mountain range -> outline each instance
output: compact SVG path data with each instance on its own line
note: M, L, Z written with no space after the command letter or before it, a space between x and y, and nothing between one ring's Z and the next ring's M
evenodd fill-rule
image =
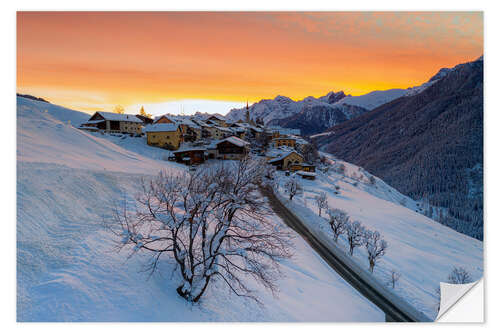
M327 129L326 134L313 138L321 149L349 162L359 165L382 179L401 192L413 198L430 204L429 215L456 230L481 240L483 236L483 57L475 61L458 65L452 69L442 70L430 80L430 84L416 93L399 97L357 117Z
M284 127L301 129L303 135L311 135L319 133L328 128L359 116L384 104L403 96L411 96L419 93L428 88L447 74L451 69L443 68L428 81L420 86L404 89L392 89L380 91L375 91L359 96L346 95L344 91L332 92L318 98L310 96L302 100L295 101L285 96L278 96L273 99L264 99L250 106L249 110L250 116L253 120L262 119L266 125L279 125ZM231 121L244 120L246 116L246 108L233 109L226 115L226 119Z

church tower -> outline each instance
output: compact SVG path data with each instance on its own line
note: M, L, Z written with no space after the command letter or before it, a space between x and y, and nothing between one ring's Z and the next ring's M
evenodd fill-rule
M248 102L247 100L246 111L246 123L250 124L250 116Z

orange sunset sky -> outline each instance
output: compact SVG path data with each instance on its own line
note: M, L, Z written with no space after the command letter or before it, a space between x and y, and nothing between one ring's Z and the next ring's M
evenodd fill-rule
M392 12L320 12L306 13L284 12L17 12L17 91L43 97L56 104L88 112L99 110L111 111L116 104L123 105L127 112L135 112L144 104L147 111L157 114L185 104L189 109L196 100L198 111L228 112L230 107L282 95L298 100L308 96L319 97L329 92L342 90L347 94L358 95L375 90L416 86L426 81L441 68L473 60L483 54L483 16L481 12L436 12L414 13Z

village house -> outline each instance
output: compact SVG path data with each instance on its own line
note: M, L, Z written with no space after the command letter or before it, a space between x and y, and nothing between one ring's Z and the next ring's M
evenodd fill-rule
M217 126L226 127L227 125L224 118L223 117L216 114L214 114L204 120L207 122L211 122Z
M232 128L234 132L235 130L242 132L240 133L245 133L245 137L249 135L254 138L259 139L261 135L265 134L263 129L259 126L244 122L239 122L231 124L230 128ZM243 129L244 131L240 130Z
M294 137L296 140L295 146L296 150L300 152L304 152L305 147L309 145L310 145L310 143L304 139L300 137Z
M202 164L205 160L205 154L207 150L202 147L189 147L185 148L182 148L178 150L173 152L174 155L177 162L182 163L188 165L198 164Z
M175 123L175 122L172 118L167 115L163 115L159 117L155 117L154 124L161 123Z
M153 119L146 116L145 116L138 114L136 115L134 115L142 121L144 125L151 124L155 121Z
M233 133L229 128L217 126L209 126L211 127L207 127L207 130L210 134L210 138L217 140L219 140L233 135Z
M246 136L246 129L238 126L236 127L230 127L234 134L236 136L243 140L245 140Z
M183 141L186 142L193 142L201 139L202 137L201 127L190 119L183 117L171 117L172 120L179 125L183 137Z
M210 144L205 146L207 154L207 159L215 159L217 156L217 149L216 142L213 142L213 140Z
M229 159L240 159L247 155L249 150L250 143L239 138L234 136L229 137L219 141L215 144L217 152L217 158L226 160Z
M272 141L274 147L288 146L289 147L295 148L296 144L296 139L291 137L280 137L276 138L273 138Z
M302 167L301 170L306 172L310 172L314 173L316 169L315 165L310 164L306 163L302 163L301 166Z
M202 127L187 117L181 116L163 115L155 119L154 124L166 123L170 123L179 125L182 137L182 142L193 142L202 139Z
M303 156L296 152L292 150L281 155L275 158L269 160L268 163L272 165L277 167L278 170L285 170L296 171L302 169L301 165L304 161Z
M204 121L198 118L192 118L192 121L199 126L200 126L201 132L201 138L203 139L210 138L211 136L210 128L214 126L208 124Z
M154 146L159 146L167 149L174 150L178 149L182 141L182 135L178 124L174 123L157 123L148 126L145 130L147 137L147 144Z
M282 136L287 136L292 135L299 136L302 134L301 133L300 129L286 128L285 128L278 126L270 126L269 129L270 133L271 131L273 135L273 138L276 138Z
M102 131L110 133L116 133L131 134L140 135L142 132L142 128L143 124L142 120L133 115L98 111L93 114L86 123L82 124L79 129L82 129L92 131Z

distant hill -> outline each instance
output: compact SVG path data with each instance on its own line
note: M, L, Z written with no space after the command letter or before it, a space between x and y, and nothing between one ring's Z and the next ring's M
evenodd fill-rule
M483 233L483 61L480 57L477 61L459 65L451 70L442 70L433 78L435 82L419 93L398 98L358 117L328 129L329 135L318 136L315 140L324 150L338 157L361 166L381 178L392 186L415 199L427 198L432 205L446 208L437 215L432 212L434 218L458 231L482 240Z
M21 97L38 101L39 101L47 103L51 103L49 101L42 98L41 98L26 94L21 94L17 93L16 95L17 97Z

